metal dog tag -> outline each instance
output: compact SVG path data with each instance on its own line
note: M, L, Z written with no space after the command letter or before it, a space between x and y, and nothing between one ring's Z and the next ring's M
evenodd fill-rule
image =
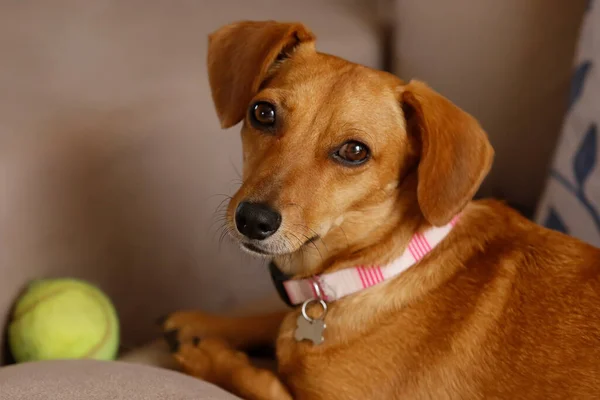
M313 344L318 345L324 342L323 333L326 327L324 320L327 310L327 303L321 299L318 300L312 299L305 302L302 307L302 311L297 320L297 325L294 336L296 341L310 340ZM322 315L318 318L313 319L307 315L306 310L307 306L313 302L319 302L323 309Z
M295 333L295 337L296 341L310 340L317 345L323 343L324 339L323 335L326 325L323 320L314 320L310 321L306 319L301 315L297 318L297 325Z

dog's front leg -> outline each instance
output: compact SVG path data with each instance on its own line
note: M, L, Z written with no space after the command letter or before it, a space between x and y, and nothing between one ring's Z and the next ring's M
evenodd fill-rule
M280 379L273 372L253 366L247 355L235 349L225 340L218 338L207 338L207 339L181 344L174 356L180 364L184 372L214 384L236 395L248 400L292 400L292 397Z
M208 338L219 338L225 340L232 348L246 350L254 347L269 346L274 346L281 324L287 312L283 311L262 315L242 317L226 317L213 315L199 311L181 311L170 315L161 323L165 336L170 343L173 350L176 350L180 343L192 342Z

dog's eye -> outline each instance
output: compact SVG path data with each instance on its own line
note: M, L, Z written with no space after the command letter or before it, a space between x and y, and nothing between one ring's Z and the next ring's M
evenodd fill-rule
M251 106L250 113L250 117L251 121L258 129L263 128L270 128L274 126L276 119L276 114L274 105L270 104L271 103L260 101Z
M370 154L368 147L364 144L357 141L350 141L343 144L333 155L335 159L344 163L352 165L356 165L361 164L367 160Z

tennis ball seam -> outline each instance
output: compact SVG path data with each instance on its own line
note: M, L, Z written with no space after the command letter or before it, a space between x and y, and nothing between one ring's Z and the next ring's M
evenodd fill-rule
M81 357L86 359L91 358L105 345L112 331L112 324L110 312L111 310L106 309L111 306L107 304L107 300L99 295L96 291L90 288L84 287L82 289L99 301L102 311L103 316L106 323L106 328L100 341L85 354ZM114 332L117 334L119 332Z
M41 303L57 295L61 294L69 289L72 289L72 287L60 287L62 288L55 289L45 294L21 310L16 310L13 316L13 320L16 321L21 318L36 307Z

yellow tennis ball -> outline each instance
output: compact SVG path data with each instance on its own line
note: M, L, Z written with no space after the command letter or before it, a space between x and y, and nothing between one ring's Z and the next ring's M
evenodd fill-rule
M103 292L89 283L74 279L56 279L38 280L31 283L16 304L8 333L10 349L16 361L20 362L40 360L86 358L104 360L114 359L118 351L119 339L119 328L117 314L111 302Z

